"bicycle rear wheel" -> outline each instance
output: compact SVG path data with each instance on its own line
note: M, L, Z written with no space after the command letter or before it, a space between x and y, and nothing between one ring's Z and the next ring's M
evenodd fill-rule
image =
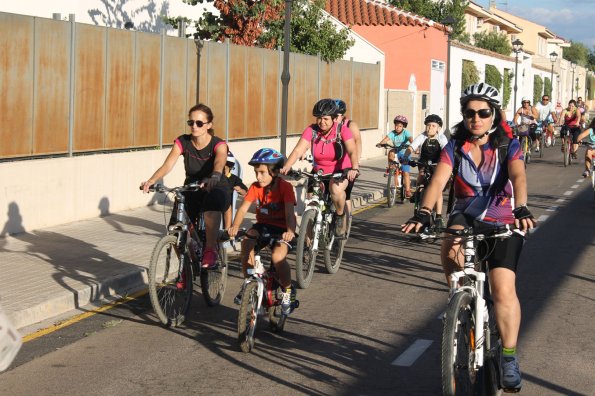
M202 269L200 275L200 280L203 297L208 306L214 306L219 305L226 289L228 268L227 261L227 252L224 247L220 247L219 250L218 264L216 269L209 269L211 270Z
M296 271L296 281L299 288L304 289L310 285L315 267L317 253L312 248L315 236L315 226L317 211L312 209L305 211L302 216L299 231L296 249L295 269Z
M245 286L242 296L242 300L238 315L238 340L241 350L246 353L250 352L254 345L255 339L254 335L257 323L258 315L257 309L258 305L258 282L250 282Z
M349 237L351 226L352 220L352 216L346 216L346 222L347 220L345 238L341 239L337 239L334 235L334 233L328 233L329 240L326 245L324 252L324 259L326 271L330 274L336 273L339 269L341 263L344 250L347 241Z
M395 202L396 198L396 192L397 194L395 183L395 170L391 168L387 177L387 205L389 208L393 206Z
M180 252L177 245L177 235L166 235L158 241L152 253L148 271L149 275L148 289L152 306L160 321L166 326L178 326L182 324L188 312L192 298L193 284L192 266L187 254Z
M453 295L447 308L442 337L442 355L441 359L442 387L444 395L468 395L473 393L476 385L476 373L473 368L473 363L474 356L473 349L475 345L475 325L472 313L472 305L473 299L470 293L462 291Z

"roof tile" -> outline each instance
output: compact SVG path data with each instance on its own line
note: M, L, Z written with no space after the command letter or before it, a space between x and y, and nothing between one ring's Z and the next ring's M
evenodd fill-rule
M409 26L425 26L434 24L431 20L404 11L389 4L384 0L326 0L325 10L336 18L345 25L388 26L402 25Z

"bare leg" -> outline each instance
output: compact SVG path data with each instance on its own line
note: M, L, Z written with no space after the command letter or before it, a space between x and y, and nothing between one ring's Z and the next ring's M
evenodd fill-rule
M496 268L490 271L490 281L495 311L496 319L504 347L509 348L516 347L519 333L521 318L521 314L520 303L516 294L515 282L516 276L512 270L505 268Z
M206 248L216 250L217 246L217 241L218 233L221 221L221 213L216 211L209 211L204 213L205 226L206 230Z
M271 258L272 262L276 270L279 275L279 282L282 287L286 289L291 286L291 274L289 265L286 259L289 249L287 245L283 243L278 243L274 246Z

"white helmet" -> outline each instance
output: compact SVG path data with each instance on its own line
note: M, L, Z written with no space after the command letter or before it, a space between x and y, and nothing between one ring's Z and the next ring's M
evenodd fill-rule
M460 99L460 103L463 108L470 100L481 100L485 101L489 103L493 106L499 109L501 105L499 91L494 87L488 84L484 83L480 83L469 86L465 89Z
M527 96L523 96L522 98L522 102L531 102L531 98Z
M236 160L233 154L229 151L228 151L227 155L226 164L231 168L233 168L235 166Z

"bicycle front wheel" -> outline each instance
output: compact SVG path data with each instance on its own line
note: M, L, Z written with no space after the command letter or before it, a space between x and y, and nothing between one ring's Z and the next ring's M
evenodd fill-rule
M148 271L148 286L151 303L156 314L161 322L166 326L178 326L182 324L188 312L192 298L193 284L192 268L188 255L180 252L177 245L177 235L166 235L157 242L152 254Z
M214 306L219 305L226 289L228 268L227 261L227 252L224 247L219 247L219 255L216 269L202 269L200 276L201 288L204 299L208 306Z
M346 222L347 220L345 238L339 239L334 236L334 233L329 233L328 236L329 240L326 246L324 253L324 259L326 271L330 274L336 273L339 269L341 263L344 250L347 241L350 233L352 218L351 216L346 216Z
M394 169L390 169L387 178L387 205L389 208L393 206L395 202L396 198L397 190L396 192L395 177L395 173Z
M539 139L540 145L539 158L543 158L543 152L546 146L545 145L545 131L543 131L540 135Z
M563 148L564 156L563 160L564 162L564 166L566 167L570 165L570 154L569 141L568 137L565 137L563 140Z
M295 266L296 274L296 281L299 288L304 289L310 285L315 267L317 253L312 249L315 236L315 227L317 212L318 211L310 209L303 213L299 229L299 233L297 242Z
M250 352L254 345L255 339L254 335L257 323L258 315L257 309L258 305L258 286L257 282L250 282L245 286L242 296L242 300L238 315L238 340L241 350L246 353Z
M473 299L470 293L462 291L453 295L447 308L442 337L442 356L441 360L442 382L443 395L468 395L473 393L476 381L476 373L473 368L475 339L475 325L472 313L472 305Z

